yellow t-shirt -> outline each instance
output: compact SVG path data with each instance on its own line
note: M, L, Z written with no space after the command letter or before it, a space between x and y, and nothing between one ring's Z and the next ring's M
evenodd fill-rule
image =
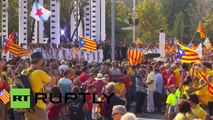
M198 104L197 107L193 109L192 107L191 110L194 114L195 114L196 118L203 119L201 120L206 120L206 118L207 114L205 110L203 110Z
M207 86L202 89L196 92L196 93L199 97L201 103L205 105L209 104L208 103L208 94L207 90L208 92L208 87Z
M70 79L73 75L74 77L75 72L76 71L72 68L68 69L70 70Z
M184 86L183 90L183 94L187 95L186 96L187 99L188 97L188 95L192 93L191 92L189 86Z
M51 78L47 73L42 70L34 70L29 76L30 84L31 82L32 89L34 93L39 93L43 91L43 84L45 83L49 83L51 79ZM45 109L45 104L42 100L38 100L36 106L42 109ZM27 68L27 72L33 69L31 68Z
M131 76L132 72L133 72L131 68L129 67L127 70L127 75L130 76Z
M176 85L175 83L176 87L179 87L180 83L180 78L181 76L179 70L180 72L180 68L176 68L174 72L174 75L176 79Z
M122 90L125 89L125 84L124 83L120 83L119 85L119 83L115 83L115 95L118 96L120 95Z
M185 114L179 113L175 116L174 120L189 120L189 118L184 115Z

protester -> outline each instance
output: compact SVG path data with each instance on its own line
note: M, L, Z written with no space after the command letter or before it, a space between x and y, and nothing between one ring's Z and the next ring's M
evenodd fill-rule
M86 98L86 102L84 106L85 118L87 120L92 120L92 116L93 102L93 95L92 95L94 91L95 87L91 84L90 84L87 89L86 93L89 93L91 95L87 95Z
M78 94L80 91L78 87L77 86L73 86L71 92L72 93L76 93L77 97L76 95L76 99L72 99L68 101L68 106L69 116L70 120L84 120L85 118L83 110L83 105L84 107L82 96L81 98L79 94Z
M157 112L161 112L162 103L161 102L162 97L163 85L163 79L162 74L161 74L159 69L155 68L154 73L155 71L156 76L155 77L156 89L154 93L154 104L157 108Z
M114 105L112 112L112 116L113 120L121 120L121 118L123 115L127 113L127 111L125 107L125 106L120 105L116 105L115 107Z
M137 100L136 99L135 113L138 117L139 116L143 114L142 109L144 102L146 98L147 94L144 82L145 76L143 76L142 71L143 73L143 69L139 69L139 72L136 78L136 92L137 98L136 96Z
M179 95L177 94L175 85L171 85L169 88L170 92L167 98L166 102L167 106L166 109L166 113L165 115L168 120L173 120L177 113L177 106L179 99Z
M109 82L106 86L106 88L105 86L106 91L105 93L109 96L111 96L110 101L111 102L107 102L107 99L104 99L103 104L101 106L101 113L106 120L111 120L112 118L112 110L115 105L125 105L125 101L119 98L115 95L114 96L115 88L115 83L111 82Z
M191 108L193 119L196 119L194 118L199 119L206 120L207 118L207 112L206 114L205 110L202 109L199 105L200 102L198 96L195 94L190 94L189 97L188 102L190 103L191 107Z
M46 112L47 110L48 120L57 120L59 119L59 115L62 105L62 103L55 104L51 102L48 104L47 103ZM53 86L51 90L52 94L52 101L56 102L60 101L61 97L60 99L61 96L60 95L61 91L59 87L55 85L56 86Z
M31 55L31 66L28 68L26 70L27 73L32 73L29 75L29 79L32 87L33 92L36 93L42 92L43 87L43 83L50 83L52 85L54 84L52 79L47 73L40 69L42 66L44 62L41 52L36 52ZM36 105L37 106L33 108L35 112L26 112L25 114L27 119L36 120L40 119L44 120L48 120L45 108L45 104L42 100L38 100Z
M178 104L178 109L179 113L175 116L174 120L190 120L190 118L185 115L190 112L191 112L190 106L191 107L189 102L185 101L183 101Z
M124 114L121 118L121 120L137 120L136 116L134 114L130 113L128 113Z
M147 96L148 94L147 99L147 111L150 113L154 112L154 101L153 96L155 89L156 91L155 77L155 73L153 72L153 68L154 67L151 66L147 67L147 76L148 74L147 79L145 83L146 84L148 88L147 89Z

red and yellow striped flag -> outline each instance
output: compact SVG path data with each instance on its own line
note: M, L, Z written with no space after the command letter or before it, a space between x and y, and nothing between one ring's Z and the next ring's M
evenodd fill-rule
M97 45L95 41L91 39L87 38L81 36L79 40L80 44L79 44L81 49L86 50L90 50L88 51L95 52L97 49Z
M128 54L129 64L132 65L136 65L140 63L141 61L142 63L142 60L143 52L136 50L132 50L134 49L130 50L129 49Z
M9 98L10 96L8 92L4 89L0 92L0 98L4 103L4 104L8 103L10 99Z
M206 76L201 70L195 69L195 70L200 77L205 81L207 82L208 81ZM213 86L210 82L208 85L208 90L211 97L213 98Z
M18 45L14 43L11 43L9 47L9 52L15 56L28 56L29 54L29 52L25 49Z
M206 38L207 36L205 32L204 33L204 28L202 23L200 22L198 27L197 32L200 33L200 37L202 38Z
M135 43L138 47L141 43L142 45L142 41L139 39L138 38L135 42Z

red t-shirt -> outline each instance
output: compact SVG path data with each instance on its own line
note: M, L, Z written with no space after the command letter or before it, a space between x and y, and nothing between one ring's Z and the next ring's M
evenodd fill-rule
M93 100L93 95L92 94L90 95L86 95L86 104L88 105L88 109L84 111L92 111L93 107L93 104L90 102L89 101Z
M88 88L89 85L93 84L94 81L90 79L87 84L87 90Z
M0 92L5 89L6 89L7 85L6 81L4 80L3 79L3 84L4 85L0 86ZM2 102L1 98L0 101L1 102Z
M126 74L123 78L123 82L125 85L126 91L129 91L130 87L130 79Z
M102 90L106 84L105 82L104 82L97 81L93 82L93 84L96 89L95 93L98 97L102 96Z
M174 75L170 75L167 82L167 87L169 87L171 85L175 85L176 81L176 80Z
M62 106L61 102L60 104L55 104L47 113L47 115L50 120L53 119L59 119L59 114Z
M0 91L3 91L1 90L6 89L7 84L5 80L3 80L3 84L4 85L0 86Z
M162 73L163 81L164 85L167 85L168 74L167 70L164 70Z
M89 79L89 77L87 73L83 72L79 77L80 83L80 85L85 82Z

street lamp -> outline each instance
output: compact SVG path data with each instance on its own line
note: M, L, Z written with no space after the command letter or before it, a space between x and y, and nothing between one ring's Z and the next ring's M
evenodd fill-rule
M135 42L135 6L136 2L137 1L133 0L133 12L132 16L133 20L133 42Z
M115 0L111 0L111 41L112 39L111 46L112 51L111 58L113 62L115 59Z

